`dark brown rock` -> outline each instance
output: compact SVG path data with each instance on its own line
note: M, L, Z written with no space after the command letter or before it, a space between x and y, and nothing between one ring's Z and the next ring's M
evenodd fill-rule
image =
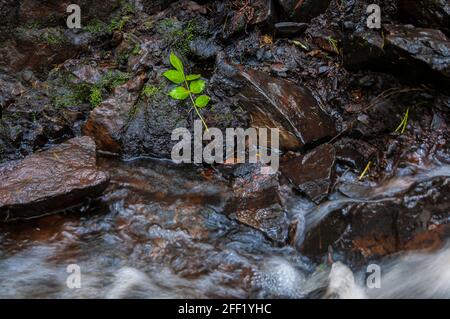
M245 70L243 67L239 66L235 77L241 81L242 87L238 94L239 99L251 114L251 122L252 127L257 127L278 128L280 131L280 145L282 149L295 150L304 146L335 135L336 131L331 118L324 112L320 108L309 90L290 81L272 77L263 72L255 70Z
M297 189L309 196L314 202L319 202L328 194L332 181L333 170L335 162L335 151L333 146L329 144L325 144L318 147L304 155L297 156L282 164L281 169L283 175L289 179Z
M450 41L441 31L432 29L416 28L411 26L395 25L384 25L384 38L377 32L372 31L356 32L344 42L344 63L346 67L352 70L362 68L368 68L397 74L403 79L409 81L423 81L427 78L433 81L443 81L448 83L450 76Z
M139 97L140 91L144 83L145 75L140 75L121 86L117 87L114 91L111 97L104 101L90 113L89 117L84 129L85 134L94 138L100 150L115 153L120 153L122 149L121 138L126 126L132 110Z
M109 179L106 174L98 170L96 164L96 149L94 141L88 137L72 139L49 150L31 155L22 160L10 162L0 167L0 220L5 221L20 219L27 219L61 211L68 208L82 204L86 199L95 197L102 193L108 184Z

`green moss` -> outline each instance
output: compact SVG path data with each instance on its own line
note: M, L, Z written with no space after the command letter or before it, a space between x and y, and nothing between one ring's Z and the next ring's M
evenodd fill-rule
M201 35L201 31L194 19L184 23L180 22L176 20L170 18L166 18L159 22L157 26L157 30L163 37L163 39L168 46L182 54L186 55L189 51L190 44L197 36Z
M116 60L117 64L122 65L124 65L128 63L129 55L129 53L125 52L121 52L123 53L118 54L116 58Z
M135 56L139 55L141 51L141 47L140 44L136 43L138 44L134 44L136 45L134 46L132 51L131 54Z
M157 93L161 91L160 87L154 85L148 84L146 84L142 90L142 95L148 98L152 97L157 94Z
M89 101L92 107L95 107L101 104L103 97L101 88L95 87L94 86L91 90L91 92L89 97Z
M127 82L130 78L128 74L119 71L113 72L115 71L108 71L107 73L103 75L98 86L105 89L109 91L110 90Z
M55 93L51 94L51 98L54 105L59 108L66 108L77 105L87 102L91 91L91 86L87 84L66 84L66 88L61 88Z
M122 6L121 10L123 14L127 15L130 14L134 14L136 10L134 4L131 3L127 1L122 1L121 7Z
M25 24L25 28L31 30L37 30L41 27L40 26L39 22L34 21L30 21Z
M145 30L152 30L154 27L154 22L152 18L148 18L144 23L143 25Z
M65 42L65 40L60 30L49 28L47 31L43 33L41 37L43 41L51 46L55 47L60 46Z
M128 16L122 16L124 17L115 18L112 20L109 26L109 30L110 32L117 31L122 31L123 29L131 18Z
M100 20L96 18L96 19L91 20L89 23L84 29L93 35L96 36L100 35L105 34L109 31L108 28L107 24Z

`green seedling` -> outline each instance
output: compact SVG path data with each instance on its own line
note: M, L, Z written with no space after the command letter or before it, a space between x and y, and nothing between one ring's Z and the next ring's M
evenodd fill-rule
M309 51L309 47L305 44L298 40L293 40L292 42L293 44L302 48L307 51Z
M401 122L397 128L396 128L395 132L403 134L405 131L408 123L409 113L409 108L408 108Z
M201 74L190 74L186 75L182 61L174 54L170 53L170 63L176 69L169 70L163 73L163 74L167 79L176 84L182 84L174 88L168 93L173 99L180 100L185 100L190 97L193 107L207 131L208 127L200 113L199 109L205 108L209 104L210 98L208 95L201 95L206 86L205 81L201 80ZM198 96L194 99L197 94Z
M359 180L361 180L365 177L369 170L372 163L373 162L369 161L364 170L359 177Z

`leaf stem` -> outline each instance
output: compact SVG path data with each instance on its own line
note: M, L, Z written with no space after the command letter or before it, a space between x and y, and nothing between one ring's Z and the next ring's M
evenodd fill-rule
M190 90L189 87L188 83L186 79L186 77L183 73L184 76L185 84L189 94L189 96L191 100L193 106L196 112L203 124L207 132L209 129L207 125L197 108L194 100Z

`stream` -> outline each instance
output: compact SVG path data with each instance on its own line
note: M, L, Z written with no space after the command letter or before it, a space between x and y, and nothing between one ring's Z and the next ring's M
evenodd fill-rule
M329 267L323 268L290 246L276 247L258 231L230 219L222 213L229 191L228 183L215 170L174 164L168 161L143 158L122 162L108 158L100 160L99 165L111 175L111 184L100 200L72 213L50 216L24 223L10 223L0 225L0 298L218 298L277 297L303 298L326 287ZM306 215L308 230L333 211L339 210L349 202L368 201L384 201L383 197L403 196L404 192L415 184L450 175L447 165L409 176L396 178L368 191L354 190L353 198L336 195L311 211L300 207L296 210ZM69 274L66 267L71 264L79 265L81 273L81 289L69 289L66 283ZM434 259L432 267L444 267L448 260L449 249L445 250L446 258ZM390 286L393 291L382 293L395 296L395 287ZM369 193L364 199L354 194Z

